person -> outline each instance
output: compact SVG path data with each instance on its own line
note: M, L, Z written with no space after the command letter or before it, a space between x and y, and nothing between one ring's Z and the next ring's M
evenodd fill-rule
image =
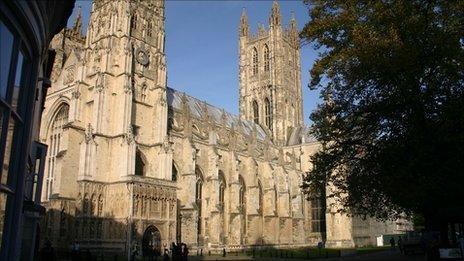
M182 251L182 260L186 261L188 260L188 256L189 252L187 245L184 243L182 243L183 248Z
M391 248L392 250L395 249L395 241L394 237L391 237L390 242Z
M131 255L131 259L132 261L136 260L136 256L138 255L138 246L137 241L133 246L133 247Z
M41 260L46 261L52 261L56 260L55 257L55 253L51 243L49 239L46 239L44 246L41 251Z
M462 234L461 234L458 240L458 244L461 252L461 257L464 258L464 235Z
M163 261L169 261L170 260L169 255L169 250L165 248L164 251L163 257Z
M72 260L75 261L80 260L80 246L77 240L76 240L73 245L72 248Z
M403 244L402 237L400 236L397 242L398 247L400 251L400 253L403 253Z

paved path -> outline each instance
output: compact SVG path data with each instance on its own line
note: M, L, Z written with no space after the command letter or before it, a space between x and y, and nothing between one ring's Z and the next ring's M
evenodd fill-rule
M371 253L363 254L352 256L336 258L310 259L309 260L320 261L371 261L369 260L376 261L421 261L425 260L425 256L421 255L406 256L401 254L397 251L386 250L386 251L375 252ZM233 256L232 255L225 257L217 256L189 257L189 260L250 260L254 260L269 261L273 260L284 261L309 261L306 259L289 259L281 258L277 259L273 258L260 258L258 257L254 259L249 256Z

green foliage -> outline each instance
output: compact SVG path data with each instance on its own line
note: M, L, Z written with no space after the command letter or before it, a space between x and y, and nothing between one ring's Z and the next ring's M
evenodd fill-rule
M464 176L464 1L375 0L369 1L339 0L316 0L308 2L310 19L299 36L320 50L320 55L310 72L311 76L310 88L319 90L324 101L310 116L314 123L313 133L322 144L322 150L312 157L313 169L305 178L303 187L309 195L324 183L336 190L328 196L336 198L350 213L373 216L382 219L393 218L403 213L421 213L428 216L444 209L463 206L462 194Z

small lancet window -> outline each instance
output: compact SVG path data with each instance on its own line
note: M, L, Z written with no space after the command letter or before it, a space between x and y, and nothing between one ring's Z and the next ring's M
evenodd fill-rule
M138 15L134 14L131 19L131 23L130 21L131 27L133 29L137 29L137 16Z
M266 120L265 118L266 126L270 129L268 130L272 130L272 109L271 104L268 98L265 98L265 114Z
M221 171L219 171L219 204L224 205L225 195L226 184L223 172Z
M253 100L252 104L253 114L253 121L257 124L259 124L259 109L258 104L256 100Z
M172 181L177 181L178 175L178 171L174 163L172 165Z
M270 57L268 45L266 44L264 47L264 69L266 72L270 70Z
M150 21L147 26L147 36L152 37L152 24Z
M146 168L146 163L144 157L142 153L138 148L136 151L135 174L137 176L145 176Z
M257 75L258 73L258 52L256 47L254 48L253 49L253 55L252 59L254 60L252 60L253 68L252 66L253 70L252 68L253 72L253 75Z
M263 213L263 203L264 205L263 198L264 198L263 195L263 191L262 186L260 181L258 181L258 213L262 215Z

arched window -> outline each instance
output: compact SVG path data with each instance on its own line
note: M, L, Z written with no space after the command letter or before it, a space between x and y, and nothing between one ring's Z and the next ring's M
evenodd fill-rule
M272 129L272 111L271 104L268 98L265 98L264 103L265 101L265 119L266 125L271 131Z
M246 203L246 188L244 180L242 176L239 176L239 204L243 211L244 206Z
M195 198L198 209L197 231L197 242L199 242L202 229L202 223L201 225L202 215L202 203L201 205L202 199L202 188L204 180L203 181L203 176L201 171L197 166L195 170L196 178L196 183Z
M53 182L55 178L57 156L60 151L61 139L63 135L63 129L64 125L68 123L69 108L69 104L62 104L58 109L54 117L51 125L49 131L50 136L48 140L49 148L47 158L48 169L45 184L45 198L47 201L53 193Z
M260 181L258 181L258 213L262 215L263 213L263 189Z
M224 202L225 194L226 184L223 172L221 171L219 171L219 204L223 206L224 206Z
M259 109L258 104L256 100L253 100L252 104L253 112L253 121L257 124L259 124Z
M131 19L130 25L131 23L131 28L135 30L136 28L137 30L137 14L134 14Z
M147 26L147 36L151 37L152 35L152 24L150 21Z
M174 163L172 165L172 181L177 181L178 175L178 171Z
M265 44L264 49L264 69L265 71L269 71L270 67L270 58L269 49L267 44Z
M148 85L144 84L141 86L140 95L140 101L142 102L146 102L147 94L147 86Z
M258 73L258 52L256 48L257 47L253 48L253 55L252 60L253 58L252 62L253 68L252 66L253 70L252 68L253 72L253 75L257 75Z
M140 176L145 176L146 169L146 163L144 157L142 153L138 148L136 151L135 174L135 175Z

